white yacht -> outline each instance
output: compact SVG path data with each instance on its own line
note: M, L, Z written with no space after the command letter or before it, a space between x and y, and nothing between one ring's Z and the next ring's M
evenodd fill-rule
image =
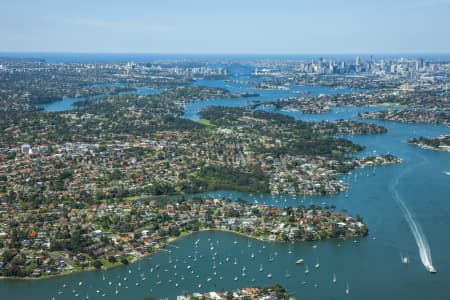
M295 263L297 264L301 264L304 263L304 259L301 258L297 260L296 261Z
M403 264L409 264L409 257L405 255L406 256L403 256L401 261L402 261Z

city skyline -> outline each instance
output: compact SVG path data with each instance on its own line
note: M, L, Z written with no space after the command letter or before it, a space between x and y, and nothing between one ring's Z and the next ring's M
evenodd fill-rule
M370 2L350 1L339 3L327 0L311 2L301 1L284 1L282 5L273 1L247 1L240 3L234 0L220 3L201 0L186 2L175 0L157 2L135 1L126 4L113 1L62 3L50 0L37 3L23 0L3 4L3 14L0 24L1 52L143 53L162 53L185 54L203 53L224 54L350 54L354 53L375 54L409 53L413 54L430 53L450 53L450 40L444 38L450 34L450 22L446 16L450 11L450 0L423 1L407 1L403 0Z

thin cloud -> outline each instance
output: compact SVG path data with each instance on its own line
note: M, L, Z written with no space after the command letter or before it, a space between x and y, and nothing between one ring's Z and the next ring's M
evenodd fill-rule
M137 22L132 21L108 20L85 18L77 18L54 16L46 16L45 19L52 22L64 23L68 25L72 25L84 27L90 30L99 30L118 31L134 33L149 33L164 34L172 32L176 32L178 29L173 27L160 25L161 24L145 24Z

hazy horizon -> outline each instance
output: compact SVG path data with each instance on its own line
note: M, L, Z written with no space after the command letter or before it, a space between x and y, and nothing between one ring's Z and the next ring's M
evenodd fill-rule
M81 53L90 53L180 54L261 55L350 54L442 54L450 53L450 0L382 0L375 2L348 0L339 2L330 0L308 1L287 0L280 3L268 0L229 1L221 2L203 0L183 1L179 0L153 1L138 0L129 2L99 0L94 2L85 0L69 3L53 0L34 1L18 0L2 4L2 17L0 21L0 52Z
M352 55L367 56L376 55L381 56L394 55L392 56L407 55L450 55L450 51L446 52L373 52L303 52L294 53L271 52L264 53L240 52L184 52L134 52L130 51L126 52L118 52L84 51L83 52L79 51L4 51L0 50L0 54L78 54L82 55L86 54L113 55L168 55L168 56L175 55L187 55L185 56L194 55L192 56L201 55L206 55L217 56L222 55L259 56L279 56L283 55L288 56L324 56L328 55L343 56Z

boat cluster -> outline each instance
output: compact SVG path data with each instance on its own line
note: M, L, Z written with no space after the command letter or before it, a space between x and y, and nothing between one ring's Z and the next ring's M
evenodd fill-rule
M178 246L169 244L164 250L169 253L167 263L149 264L145 267L140 262L136 268L130 267L127 271L118 275L109 275L105 270L102 274L101 284L94 287L91 283L86 284L80 281L72 286L66 283L59 287L53 300L57 298L67 298L67 294L82 299L105 297L109 298L131 288L145 288L150 293L159 286L163 288L196 289L202 290L212 286L221 286L220 282L224 280L237 281L257 282L256 278L248 275L259 273L258 282L263 278L270 280L275 276L272 272L277 269L274 263L282 254L276 251L270 252L266 245L254 246L250 240L244 246L237 239L232 242L232 247L241 248L241 256L236 256L232 254L227 256L218 252L224 249L218 240L208 238L207 245L198 238L194 243L192 252L183 258L174 255L175 250L168 247L178 248ZM305 278L300 284L307 285L306 277L310 272L309 266L303 258L292 259L292 270L303 265ZM201 259L206 262L211 261L211 270L205 270L204 263L200 263ZM287 268L284 276L286 280L290 278L297 279L296 275L294 278ZM318 256L313 268L319 271L320 265ZM294 251L290 245L286 255L293 255ZM336 273L330 279L333 284L337 283ZM257 258L260 264L251 264ZM229 273L230 268L237 272L233 274ZM313 286L317 288L319 286L316 282ZM317 249L317 245L313 245L313 249ZM348 286L345 293L349 293Z

